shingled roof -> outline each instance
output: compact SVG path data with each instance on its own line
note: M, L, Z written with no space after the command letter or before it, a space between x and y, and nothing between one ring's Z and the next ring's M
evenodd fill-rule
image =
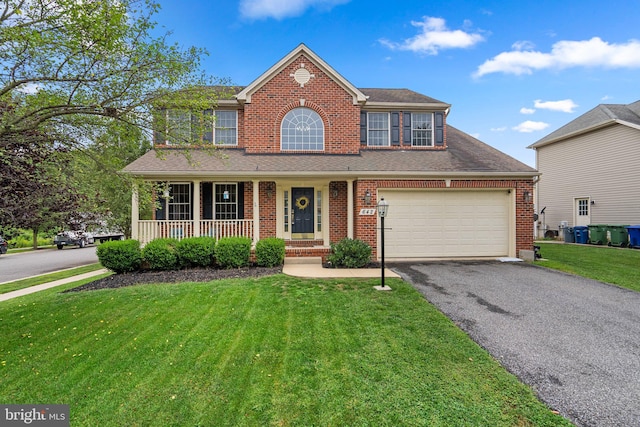
M532 144L528 148L537 148L564 139L617 123L625 125L637 126L640 130L640 100L630 104L601 104Z
M125 167L124 172L148 178L159 179L173 176L212 177L258 178L291 176L357 178L371 177L404 178L467 176L501 177L506 176L537 176L536 170L451 126L447 126L447 150L388 150L362 149L360 154L348 155L314 154L248 154L242 149L218 149L216 154L206 150L190 149L188 157L178 150L167 149L149 152Z

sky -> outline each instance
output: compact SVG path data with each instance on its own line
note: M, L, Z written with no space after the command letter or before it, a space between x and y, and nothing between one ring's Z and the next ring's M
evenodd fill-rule
M407 88L452 105L446 122L526 164L535 167L535 152L528 146L600 104L627 104L640 100L640 0L470 1L308 0L159 0L162 9L154 18L160 31L171 31L169 40L183 47L198 46L209 52L202 60L202 68L209 75L228 79L235 85L248 85L300 44L305 44L353 85L360 88Z

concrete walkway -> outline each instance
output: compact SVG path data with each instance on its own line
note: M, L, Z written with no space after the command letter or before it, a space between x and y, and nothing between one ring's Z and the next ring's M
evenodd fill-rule
M283 267L283 273L294 277L313 278L375 278L381 276L381 269L375 268L352 269L334 268L323 268L321 258L319 257L306 257L304 258L286 258ZM385 269L385 278L399 278L399 275L389 269Z
M94 271L50 282L2 294L0 294L0 302L48 289L69 283L100 275L108 272L107 268Z

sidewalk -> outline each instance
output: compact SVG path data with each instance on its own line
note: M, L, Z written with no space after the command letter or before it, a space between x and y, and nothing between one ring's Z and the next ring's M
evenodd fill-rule
M65 284L81 280L109 272L106 268L94 271L50 282L10 292L0 295L0 302L26 295L51 288Z

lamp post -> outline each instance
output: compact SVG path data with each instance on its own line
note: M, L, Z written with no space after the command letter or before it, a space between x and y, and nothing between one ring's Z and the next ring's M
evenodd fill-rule
M385 245L384 240L384 232L385 230L384 221L387 214L389 205L382 197L377 205L377 209L381 222L381 237L380 241L381 245L381 287L384 288L385 286L385 258L384 249Z

